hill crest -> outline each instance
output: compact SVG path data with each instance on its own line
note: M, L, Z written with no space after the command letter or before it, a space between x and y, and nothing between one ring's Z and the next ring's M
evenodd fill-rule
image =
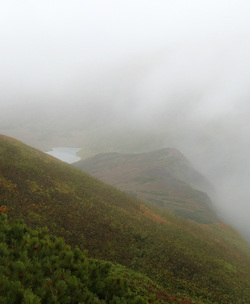
M182 153L175 149L168 148L139 154L105 153L99 154L87 159L74 163L75 166L82 169L97 178L131 195L148 201L162 208L172 211L178 215L200 222L209 223L207 222L219 221L216 215L212 208L212 203L207 194L202 191L210 191L212 187L205 177L197 171Z
M9 218L23 218L29 227L41 227L48 226L50 233L63 237L71 246L77 245L83 249L87 249L91 257L121 264L133 270L141 272L161 285L164 289L172 294L183 294L198 300L202 303L221 303L242 304L248 303L250 296L250 249L235 230L229 226L219 223L215 223L208 225L195 223L176 216L172 213L154 206L141 200L133 198L118 190L101 182L71 165L66 164L17 141L13 142L0 137L0 206L7 206Z

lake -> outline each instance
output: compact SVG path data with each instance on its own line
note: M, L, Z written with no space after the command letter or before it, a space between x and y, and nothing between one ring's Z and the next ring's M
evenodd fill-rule
M67 163L71 164L80 160L82 159L76 155L77 152L81 150L81 148L60 147L56 147L51 150L52 151L44 152L63 161Z

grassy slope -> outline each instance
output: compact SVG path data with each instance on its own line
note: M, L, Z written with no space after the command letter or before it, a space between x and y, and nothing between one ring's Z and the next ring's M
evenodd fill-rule
M88 258L86 250L82 251L77 248L71 249L62 239L49 235L47 228L42 228L34 230L27 227L22 220L12 222L8 220L6 214L0 214L0 303L17 304L22 303L43 304L85 303L94 304L102 304L106 303L115 304L127 304L168 303L183 304L200 303L182 295L172 295L166 292L158 285L147 277L128 269L121 265L99 260Z
M88 258L86 250L82 251L77 248L71 249L62 239L49 235L46 228L35 229L30 229L24 224L23 220L9 221L2 207L0 214L0 303L17 304L22 303L43 304L57 304L76 303L103 304L107 303L114 304L153 304L162 303L189 304L194 303L198 304L201 303L183 295L172 295L163 290L160 286L145 276L135 272L121 265L112 263L105 261Z
M131 291L128 280L116 274L117 266L107 262L87 258L86 253L80 251L77 247L73 250L60 239L48 235L46 229L32 230L27 228L22 221L9 223L5 214L0 215L0 285L0 302L9 304L30 303L35 304L48 303L91 303L123 303L124 299L128 303L149 303L148 298L144 289L144 297L137 296L138 292Z
M221 223L216 223L209 225L196 224L178 217L169 212L162 210L144 202L130 197L123 193L93 178L79 169L57 160L52 157L12 139L0 135L0 203L9 207L9 217L23 217L29 226L48 226L51 232L59 236L63 236L69 244L78 246L83 249L87 249L92 257L117 262L147 275L158 282L169 292L177 294L181 292L191 297L202 299L203 303L248 303L250 295L250 249L234 229Z
M194 220L201 223L211 223L219 220L211 208L211 202L208 196L199 190L211 190L210 184L200 173L196 171L184 156L178 151L174 149L163 149L147 153L135 154L104 153L73 164L85 171L111 185L132 195L153 203L165 209L173 211L176 214L186 218Z

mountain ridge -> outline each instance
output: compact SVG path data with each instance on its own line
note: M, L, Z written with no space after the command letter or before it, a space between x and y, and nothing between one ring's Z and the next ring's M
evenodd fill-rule
M15 140L0 136L0 206L7 206L9 218L23 218L29 227L41 227L48 226L49 232L62 237L72 246L78 245L81 249L87 249L91 257L118 263L146 275L157 282L170 294L176 294L181 293L205 303L218 303L247 304L250 296L250 249L237 232L229 226L221 223L205 224L198 224L175 215L169 211L163 210L139 199L135 199L116 189L101 182L79 169L67 164Z
M182 153L175 149L168 148L143 153L133 154L111 153L102 153L86 159L74 163L74 166L82 169L103 181L124 191L131 195L148 201L168 210L172 210L175 214L200 222L208 223L219 220L214 211L211 200L204 191L212 193L213 189L211 185L204 176L197 171Z

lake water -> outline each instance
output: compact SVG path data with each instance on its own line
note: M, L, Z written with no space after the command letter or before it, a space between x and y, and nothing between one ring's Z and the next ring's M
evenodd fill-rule
M61 147L54 147L56 148L52 148L52 150L47 152L46 153L63 161L67 163L71 164L80 160L82 159L76 155L77 152L81 150L81 148L77 148Z

